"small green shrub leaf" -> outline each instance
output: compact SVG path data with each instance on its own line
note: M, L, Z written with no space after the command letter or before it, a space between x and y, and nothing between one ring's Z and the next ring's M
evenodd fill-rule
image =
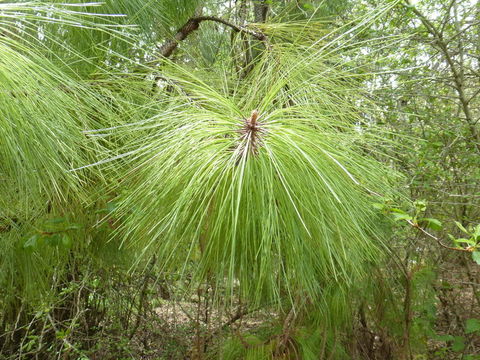
M63 246L66 248L71 248L72 244L72 240L70 236L66 234L64 234L61 241Z
M55 234L45 237L45 243L50 246L58 246L61 244L62 240L62 238L60 234Z
M391 214L393 215L395 221L406 220L412 220L412 216L411 216L407 214L395 213Z
M443 335L437 335L436 334L435 339L439 341L446 342L453 341L454 339L455 338L451 335L447 334Z
M423 218L422 217L421 222L425 222L427 227L432 229L435 230L441 230L443 225L442 225L441 221L438 220L433 218Z
M480 224L478 224L474 229L474 231L472 235L472 236L476 241L480 241Z
M455 239L453 240L457 243L463 243L474 246L475 244L476 246L476 242L472 241L474 240L463 238L458 238L460 239Z
M455 221L456 226L463 232L468 234L468 232L464 226L460 223L457 221Z
M472 254L472 258L476 263L480 265L480 251L474 251Z
M452 351L456 352L460 352L464 350L465 348L465 338L461 336L455 336L452 345Z
M60 218L55 218L49 219L45 221L45 224L61 224L66 222L66 219L62 217L58 217Z
M466 334L477 333L477 332L480 333L480 320L478 319L473 318L471 319L467 319L466 324L465 332Z

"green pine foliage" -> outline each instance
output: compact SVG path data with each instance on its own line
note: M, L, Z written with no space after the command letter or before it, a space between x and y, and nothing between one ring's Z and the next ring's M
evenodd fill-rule
M375 203L400 196L396 186L402 179L388 163L393 161L391 133L376 126L363 83L372 74L354 64L355 43L365 30L398 3L390 1L337 29L331 17L323 21L317 11L330 16L332 7L302 8L291 16L275 7L271 21L246 28L265 35L264 40L245 40L252 34L235 32L217 23L201 23L201 28L180 44L172 59L158 57L161 40L171 40L186 21L201 10L208 16L215 7L210 1L200 10L198 1L139 1L74 4L54 3L0 3L0 252L0 285L1 329L13 339L0 341L13 355L18 348L49 355L84 356L92 346L88 339L106 328L132 341L146 312L149 280L179 285L174 300L184 299L206 288L213 301L209 305L220 311L230 311L240 304L252 308L266 308L276 315L259 328L237 336L222 330L209 355L233 359L257 359L287 356L308 359L321 357L348 358L348 337L354 333L351 324L360 297L355 297L367 283L372 271L383 262L390 223ZM235 55L239 48L256 55L246 59ZM76 344L71 343L77 331L85 337ZM393 39L379 39L380 44L390 44ZM44 349L47 341L57 344Z
M255 84L255 76L240 85L232 95L215 88L182 69L174 67L170 76L167 63L161 72L173 85L173 92L164 91L158 95L166 108L151 118L130 126L114 129L112 134L125 133L124 161L130 169L118 180L128 191L120 198L119 211L127 246L132 243L142 249L155 249L165 267L183 271L187 260L198 259L198 275L203 280L215 273L218 288L228 287L227 294L232 293L236 278L240 281L243 293L248 299L278 302L284 295L293 298L302 292L315 300L321 293L321 289L333 281L343 285L351 284L378 255L381 244L376 210L371 205L375 193L388 191L388 170L370 155L363 130L356 128L353 110L338 87L330 90L331 80L312 79L308 82L292 75L292 89L285 97L285 84L289 84L290 69L272 64L268 56L261 65L266 79L260 84ZM249 129L248 120L253 109L258 110L259 116L256 129Z

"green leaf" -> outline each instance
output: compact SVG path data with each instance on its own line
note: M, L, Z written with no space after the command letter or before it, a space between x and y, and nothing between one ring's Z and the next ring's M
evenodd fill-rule
M117 207L117 204L114 202L109 202L106 207L107 212L110 213L115 211Z
M67 228L66 226L65 230L78 230L82 228L83 226L79 224L71 223L73 224L70 224Z
M455 221L455 223L459 229L465 233L469 234L468 233L468 232L462 224L457 221Z
M477 242L480 241L480 224L479 224L475 226L474 231L472 235L472 236Z
M469 354L471 355L466 355L464 358L464 360L480 360L480 355L475 355Z
M304 3L302 7L306 10L313 10L314 8L314 6L313 5L309 3Z
M435 340L446 342L453 341L454 339L455 338L451 335L447 334L443 335L438 335L434 336Z
M455 336L452 345L452 351L456 352L460 352L464 350L465 348L465 338L461 336Z
M65 223L66 221L66 219L62 217L58 218L55 218L46 220L45 223L46 224L58 224Z
M407 214L394 213L392 214L393 216L395 221L406 220L411 220L412 218L413 217Z
M424 212L426 210L427 204L425 200L418 200L414 202L414 205L418 213L419 212Z
M63 234L61 241L62 245L66 248L71 248L72 244L72 240L70 236L67 234Z
M469 245L473 245L472 246L476 245L476 242L472 241L474 240L463 238L457 238L459 239L454 239L454 242L457 243L465 243Z
M438 220L433 218L423 218L419 221L426 222L427 227L432 229L435 230L441 230L443 225L442 225L441 221Z
M480 265L480 251L476 251L472 252L472 258L476 263Z
M376 209L381 210L385 209L386 205L381 203L373 203L372 206Z
M466 324L465 333L468 334L479 332L480 332L480 321L479 319L471 318L472 319L467 319Z
M38 234L36 234L32 236L23 244L23 248L27 249L28 248L35 248L37 245Z
M59 246L62 242L62 238L60 234L52 234L54 235L46 236L45 239L45 243L50 246Z

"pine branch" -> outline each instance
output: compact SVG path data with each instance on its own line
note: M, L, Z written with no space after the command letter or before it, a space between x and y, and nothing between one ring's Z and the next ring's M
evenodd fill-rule
M199 16L191 18L178 30L173 39L166 41L160 48L160 56L167 58L171 56L178 46L179 42L185 39L193 32L199 28L201 22L206 21L211 21L215 22L220 23L231 28L236 32L247 34L261 41L267 42L267 36L261 32L254 31L246 28L246 27L235 24L221 18L216 17L212 16Z

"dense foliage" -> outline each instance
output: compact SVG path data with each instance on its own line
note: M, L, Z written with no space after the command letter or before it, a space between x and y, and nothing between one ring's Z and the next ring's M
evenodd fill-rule
M473 0L377 1L257 0L217 1L173 0L82 3L53 1L47 2L2 2L0 11L0 359L469 359L480 359L480 139L479 116L480 3Z

